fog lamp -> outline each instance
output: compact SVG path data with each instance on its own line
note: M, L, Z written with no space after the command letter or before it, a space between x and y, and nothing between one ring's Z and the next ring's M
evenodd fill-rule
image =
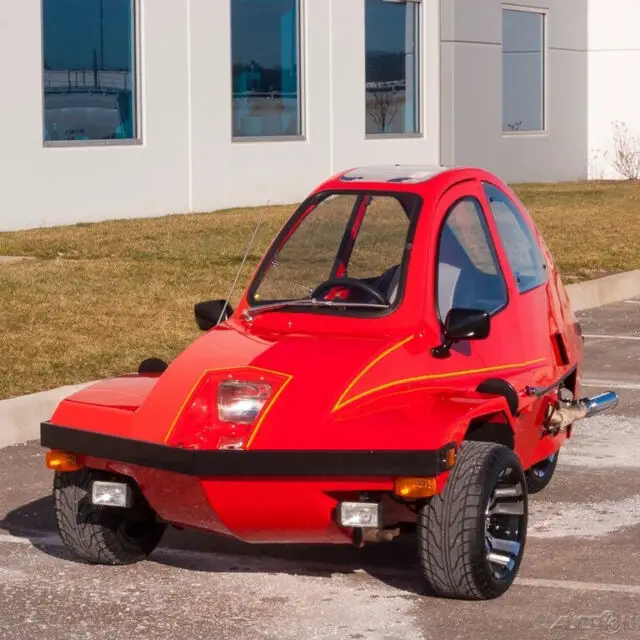
M380 528L382 520L381 507L380 503L348 502L341 502L338 506L338 525L345 527Z
M102 506L110 506L114 507L127 508L132 505L132 497L130 487L125 483L98 481L94 481L92 487L92 504Z

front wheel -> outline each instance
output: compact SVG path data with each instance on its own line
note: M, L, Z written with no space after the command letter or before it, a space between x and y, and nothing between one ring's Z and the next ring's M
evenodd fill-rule
M92 484L94 480L113 480L112 476L101 471L84 469L76 472L55 472L53 492L57 527L64 544L79 560L94 564L121 565L134 563L147 557L158 545L166 529L166 524L157 521L156 515L143 498L139 491L136 492L136 502L132 508L126 509L93 505L91 501Z
M419 558L428 593L442 597L476 600L485 600L498 597L507 591L517 576L523 555L527 533L528 499L525 476L518 458L512 450L496 443L468 441L463 443L455 465L442 492L432 498L420 508L418 520L418 544Z

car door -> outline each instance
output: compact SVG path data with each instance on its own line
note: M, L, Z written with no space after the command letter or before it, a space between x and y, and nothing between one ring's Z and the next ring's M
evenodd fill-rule
M467 181L450 188L439 201L437 218L441 221L434 242L435 269L434 306L438 322L443 325L449 310L455 308L475 309L487 312L491 319L491 331L487 339L454 345L448 358L459 371L475 370L488 372L495 368L500 369L521 361L522 344L517 334L516 310L511 302L508 281L501 264L481 200L481 192L477 181Z
M486 339L455 344L448 359L452 371L460 372L460 380L465 380L468 388L475 389L482 382L492 378L498 378L510 384L521 398L527 398L526 387L549 378L548 361L549 351L530 343L529 325L539 325L540 313L529 306L523 311L516 278L511 268L508 256L498 238L498 227L492 219L480 183L469 181L449 190L441 200L439 206L439 217L442 221L438 230L435 251L436 260L435 311L442 326L450 308L470 308L487 312L491 320L490 334ZM540 436L535 425L540 401L532 398L522 414L514 418L516 447L525 464L532 455Z

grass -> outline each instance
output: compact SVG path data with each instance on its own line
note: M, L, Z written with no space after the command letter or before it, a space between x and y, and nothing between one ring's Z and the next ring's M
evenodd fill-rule
M0 234L0 255L25 255L39 258L33 261L0 265L0 351L3 357L3 374L0 378L0 399L134 370L142 359L151 355L171 359L199 334L193 319L193 302L227 295L255 224L264 212L264 222L231 302L235 305L263 250L294 208L290 206L249 209L80 225ZM550 185L515 185L515 189L538 223L567 283L640 267L640 184L593 182Z

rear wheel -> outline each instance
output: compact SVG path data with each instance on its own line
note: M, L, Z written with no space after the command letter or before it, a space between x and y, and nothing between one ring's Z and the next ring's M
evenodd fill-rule
M419 557L428 592L437 596L463 599L484 600L500 596L511 586L519 570L525 546L528 509L528 500L525 476L518 458L512 450L496 443L470 441L463 443L455 465L442 492L421 506L418 519L418 543Z
M58 531L64 544L79 559L87 563L114 565L132 564L147 557L158 545L167 526L158 521L155 513L149 506L137 487L133 487L135 498L134 506L128 509L92 505L91 499L93 480L114 480L113 475L96 470L83 469L75 472L55 472L53 494Z
M558 460L559 452L555 453L529 468L525 474L529 494L534 494L543 490L550 482L554 474Z

